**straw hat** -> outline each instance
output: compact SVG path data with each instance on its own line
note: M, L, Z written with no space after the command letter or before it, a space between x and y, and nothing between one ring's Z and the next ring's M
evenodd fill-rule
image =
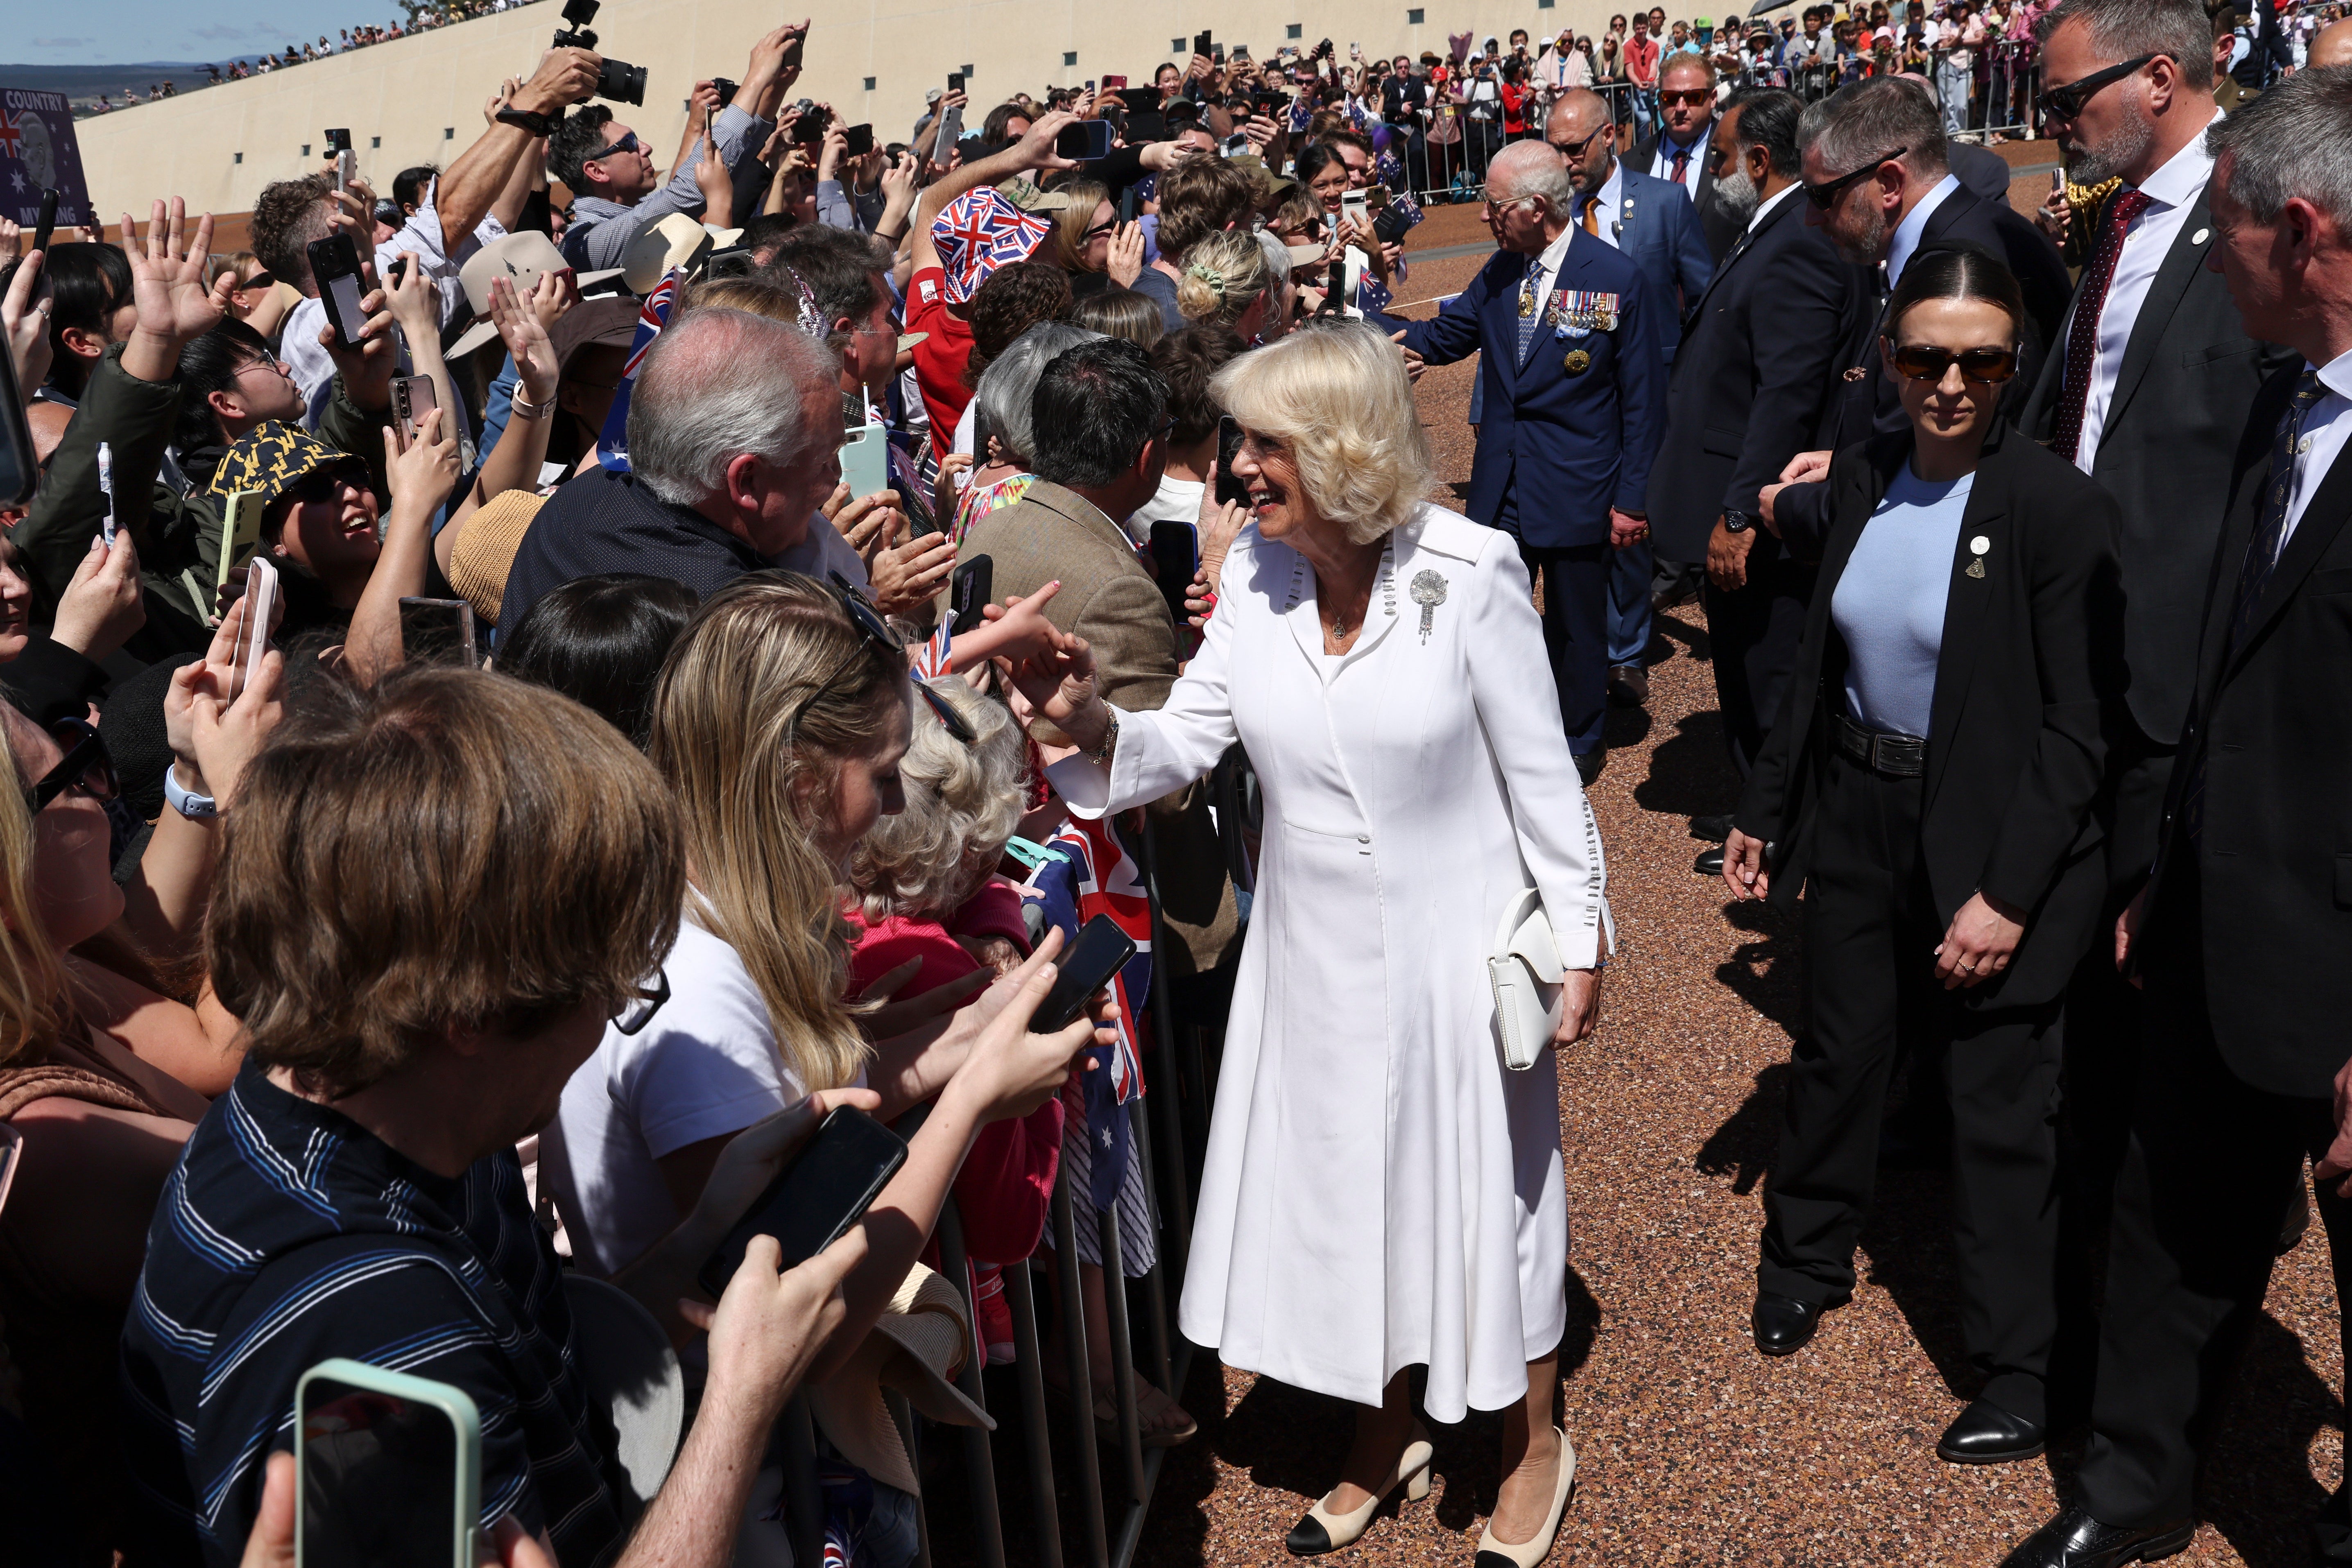
M670 213L640 231L632 240L624 256L623 277L631 292L641 296L652 292L670 268L687 264L707 244L715 248L732 246L741 236L740 227L712 232L696 219L680 213Z
M490 319L490 284L500 276L509 279L519 295L528 297L544 272L567 270L572 267L547 235L531 229L509 234L480 248L461 268L459 277L475 323L443 353L451 361L476 351L498 336L496 324ZM579 273L573 281L583 289L620 275L620 268Z
M835 1448L875 1479L917 1496L920 1486L902 1436L882 1396L886 1388L904 1394L917 1411L937 1422L994 1430L995 1421L949 1381L971 1352L971 1340L961 1296L947 1280L920 1263L914 1265L873 1330L839 1371L808 1391L812 1414Z
M455 592L472 605L478 619L495 626L501 607L508 576L524 535L545 500L530 489L505 491L484 503L468 518L453 548L447 576Z

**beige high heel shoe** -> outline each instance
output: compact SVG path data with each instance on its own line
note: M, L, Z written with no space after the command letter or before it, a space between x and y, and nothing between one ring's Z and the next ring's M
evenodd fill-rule
M1482 1532L1473 1568L1537 1568L1550 1551L1573 1485L1576 1460L1573 1447L1563 1430L1556 1428L1560 1446L1556 1490L1548 1521L1529 1542L1514 1545L1496 1539L1490 1525Z
M1286 1537L1286 1546L1292 1554L1302 1556L1328 1553L1351 1544L1362 1535L1383 1500L1400 1485L1405 1486L1407 1500L1420 1500L1430 1493L1433 1446L1422 1426L1414 1422L1409 1438L1388 1479L1366 1502L1347 1514L1337 1513L1325 1507L1329 1496L1317 1501Z

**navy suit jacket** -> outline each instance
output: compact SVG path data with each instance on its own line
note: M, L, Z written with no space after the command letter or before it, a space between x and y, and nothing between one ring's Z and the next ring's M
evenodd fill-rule
M1452 363L1479 352L1484 389L1482 418L1465 511L1475 521L1496 525L1508 498L1516 500L1515 533L1528 546L1557 550L1607 542L1610 508L1642 513L1650 468L1663 434L1666 371L1657 342L1657 320L1673 307L1652 298L1640 268L1612 247L1576 229L1553 289L1618 294L1619 314L1615 331L1570 338L1539 330L1524 362L1517 355L1519 288L1533 258L1507 250L1494 255L1465 290L1430 321L1372 317L1431 364ZM1583 372L1570 374L1565 362L1577 351L1590 356Z
M1653 303L1664 362L1671 364L1680 340L1680 318L1695 307L1706 291L1715 266L1704 230L1685 189L1671 181L1659 179L1621 163L1622 195L1615 214L1595 214L1602 225L1613 225L1617 248L1640 267Z

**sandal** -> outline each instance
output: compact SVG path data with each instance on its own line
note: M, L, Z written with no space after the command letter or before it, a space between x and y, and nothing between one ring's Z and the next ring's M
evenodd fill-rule
M1198 1421L1161 1390L1139 1374L1135 1380L1140 1442L1142 1448L1165 1448L1180 1446L1198 1435ZM1107 1393L1095 1399L1091 1414L1097 1436L1102 1441L1115 1443L1120 1439L1115 1394ZM1173 1410L1182 1416L1181 1426L1152 1429L1151 1417L1164 1410ZM1045 1379L1049 1390L1059 1395L1067 1395L1067 1383Z

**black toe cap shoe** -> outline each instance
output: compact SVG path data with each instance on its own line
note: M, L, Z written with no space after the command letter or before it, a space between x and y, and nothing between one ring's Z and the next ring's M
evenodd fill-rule
M1780 1356L1791 1353L1810 1342L1817 1330L1822 1307L1773 1292L1759 1292L1753 1310L1751 1321L1756 1348L1766 1356Z
M1324 1525L1310 1513L1302 1517L1286 1535L1285 1544L1289 1553L1298 1556L1324 1555L1336 1550Z
M2033 1458L2045 1451L2044 1426L2020 1416L1980 1398L1971 1404L1948 1426L1936 1447L1939 1458L1956 1464L2000 1464Z
M2121 1568L2126 1564L2169 1557L2184 1550L2195 1537L2196 1524L2193 1519L2141 1530L2108 1525L2092 1516L2079 1505L2071 1504L2003 1559L2002 1568Z
M1717 845L1702 851L1694 861L1694 872L1704 877L1721 877L1727 853L1722 846Z

